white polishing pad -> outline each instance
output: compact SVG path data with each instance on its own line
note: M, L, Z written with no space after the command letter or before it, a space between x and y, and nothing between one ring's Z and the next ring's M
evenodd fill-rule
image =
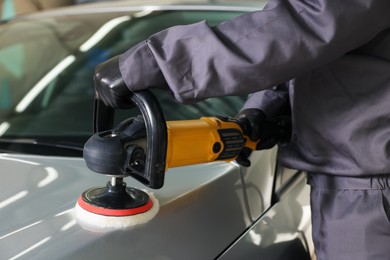
M126 216L106 216L92 213L84 209L77 203L76 204L74 213L78 224L84 228L91 231L97 232L110 231L120 229L125 229L149 222L152 219L156 216L159 210L159 203L155 196L151 193L147 193L149 197L153 202L153 206L146 212L134 215Z

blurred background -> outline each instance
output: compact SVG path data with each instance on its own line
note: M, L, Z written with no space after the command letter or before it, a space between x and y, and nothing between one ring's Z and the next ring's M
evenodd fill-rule
M110 1L108 0L0 0L0 20L7 20L13 18L14 16L31 13L47 9L70 5L87 3L92 2L97 2Z

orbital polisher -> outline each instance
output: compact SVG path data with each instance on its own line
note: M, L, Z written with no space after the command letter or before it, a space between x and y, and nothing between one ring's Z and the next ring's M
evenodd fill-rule
M141 114L135 117L129 118L113 128L114 116L115 112L113 108L105 106L102 101L95 99L94 119L95 133L86 143L84 147L84 159L88 168L97 173L112 177L106 186L92 188L82 193L76 205L76 218L81 225L88 228L109 229L126 228L150 221L158 212L158 201L152 194L142 190L127 186L123 179L129 176L134 178L149 188L158 189L163 186L165 173L169 168L221 160L226 161L236 160L244 166L249 166L248 155L255 149L258 143L251 140L246 134L245 127L236 119L225 117L203 117L197 120L165 121L163 113L158 101L150 90L132 92L129 98L134 105L139 108ZM289 136L283 121L268 122L268 129L277 136Z

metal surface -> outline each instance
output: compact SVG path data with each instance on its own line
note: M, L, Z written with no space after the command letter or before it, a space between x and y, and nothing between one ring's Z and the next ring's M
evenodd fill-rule
M243 192L239 174L236 166L232 164L218 163L168 170L165 188L154 192L161 206L158 216L146 225L129 230L102 234L83 230L74 220L72 211L78 197L83 190L103 183L108 179L87 170L82 159L2 155L0 159L3 181L0 185L1 192L0 197L1 218L0 233L0 259L10 259L22 257L26 259L58 258L77 259L109 257L114 249L118 259L125 258L130 254L139 259L151 258L186 259L212 259L224 250L248 225L245 221L247 214L243 208L243 202L240 198ZM139 183L127 177L126 181L129 185L141 187ZM197 254L188 255L189 251Z
M156 218L145 225L122 231L103 233L87 231L78 225L73 217L73 208L81 191L94 186L98 186L107 181L106 177L91 172L86 168L82 159L29 156L0 155L0 162L2 173L0 200L1 217L0 234L0 259L101 259L111 256L112 250L116 252L116 259L128 259L129 254L135 259L213 259L219 255L255 221L257 223L224 256L228 260L230 255L239 255L244 253L258 255L277 247L284 236L303 239L302 234L310 236L310 216L307 201L307 186L302 178L288 196L257 221L253 212L261 213L259 209L254 209L254 201L261 197L263 201L263 213L270 202L270 197L254 182L247 182L246 188L242 185L239 168L232 163L217 163L172 169L166 174L166 184L162 190L153 191L161 205L160 211ZM257 182L262 183L269 183L270 179L266 172L269 165L267 152L260 152L257 167ZM125 178L129 185L141 188L146 188L130 178ZM263 240L261 246L256 247L256 237ZM252 189L256 190L257 196L249 195ZM251 251L247 250L248 243L254 247ZM252 212L247 209L249 204Z
M244 3L240 5L232 3L234 2L222 4L208 4L201 1L189 1L181 0L175 1L154 0L150 1L122 1L106 3L90 4L88 8L80 8L68 7L62 8L58 11L54 9L39 13L35 13L25 16L33 18L37 17L70 15L88 13L88 14L95 13L128 12L139 12L144 12L137 15L145 15L153 11L188 10L218 11L237 11L246 12L257 11L264 7L266 1L259 1L257 2L251 1L245 7Z
M305 175L301 173L294 181L289 188L284 194L284 198L257 220L255 224L230 248L219 258L225 260L242 258L245 259L259 259L276 260L280 259L287 260L300 260L311 259L313 250L313 246L311 241L310 210L310 204L308 195L309 187L305 182Z

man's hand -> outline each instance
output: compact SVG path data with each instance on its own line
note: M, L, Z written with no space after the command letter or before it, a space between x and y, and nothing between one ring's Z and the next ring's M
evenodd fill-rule
M265 113L258 109L245 109L240 112L237 117L243 128L244 134L248 135L251 139L251 140L255 142L261 140L257 145L256 150L270 149L274 146L279 143L283 143L288 142L291 134L291 127L290 123L289 118L283 117L267 120Z
M129 108L134 107L129 99L130 91L126 85L122 77L121 73L119 69L119 57L117 56L97 66L95 70L94 81L97 98L103 101L105 105L115 108Z
M244 109L236 116L242 128L245 135L249 136L250 139L255 142L259 141L256 146L256 150L260 150L269 149L278 144L283 144L289 141L291 133L291 123L289 117L283 117L277 118L273 120L267 120L266 116L262 110L256 109ZM249 167L251 163L248 159L252 151L250 148L244 147L240 154L236 159L238 163L246 167Z
M265 114L261 110L257 109L245 109L238 113L236 117L239 121L243 130L244 134L250 137L252 141L257 142L260 138L260 126L265 122L266 118Z

